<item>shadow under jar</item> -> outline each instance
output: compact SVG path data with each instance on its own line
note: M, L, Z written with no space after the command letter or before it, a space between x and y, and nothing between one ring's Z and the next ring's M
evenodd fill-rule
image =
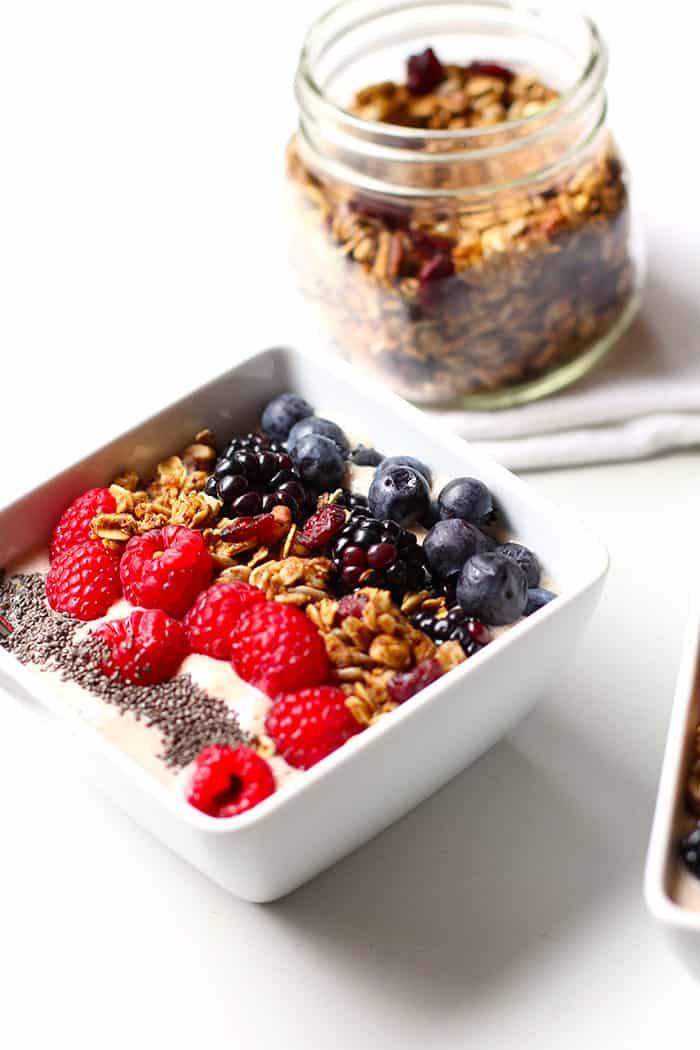
M541 397L583 375L612 346L637 310L641 260L631 221L627 174L606 124L606 51L595 25L585 16L548 9L523 11L507 3L463 0L416 0L402 4L346 0L314 24L306 40L296 78L300 125L287 150L288 179L293 195L293 258L305 295L321 309L323 321L343 354L413 402L490 409Z

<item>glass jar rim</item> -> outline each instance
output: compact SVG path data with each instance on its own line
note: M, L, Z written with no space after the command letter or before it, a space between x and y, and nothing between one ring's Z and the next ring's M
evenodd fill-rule
M585 90L593 94L605 80L608 63L607 47L594 19L587 14L573 10L568 14L587 30L588 57L575 81L560 93L557 98L535 113L504 121L489 127L442 129L417 128L363 119L329 99L313 73L311 54L318 37L322 35L331 20L344 10L350 12L359 0L340 0L311 23L303 44L297 70L297 81L302 80L316 103L343 124L372 137L376 145L378 135L394 139L398 136L414 145L423 141L466 142L477 139L483 141L492 136L500 142L499 146L485 146L469 152L471 157L502 151L504 136L523 131L525 135L519 138L519 145L538 142L552 133L552 125L540 126L543 116L556 118L560 113L563 119L570 104ZM399 3L386 3L374 10L365 21L400 11L440 5L462 7L482 5L518 14L518 8L509 0L479 0L399 0ZM541 8L530 7L519 12L540 17L546 13ZM528 126L535 129L531 134L527 133ZM451 153L452 160L459 154Z

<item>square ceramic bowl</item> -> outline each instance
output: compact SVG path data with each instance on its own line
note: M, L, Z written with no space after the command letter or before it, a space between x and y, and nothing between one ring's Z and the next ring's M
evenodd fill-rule
M673 947L694 974L700 978L700 881L684 869L677 852L677 842L692 826L693 820L688 815L685 804L685 784L693 758L696 729L700 722L700 599L697 599L690 615L684 641L661 775L645 873L645 895L648 908L667 934Z
M489 646L250 812L229 820L215 820L193 809L92 728L62 709L59 701L8 654L0 649L0 674L23 687L70 732L96 784L147 829L230 892L256 902L281 897L351 851L410 810L492 746L523 717L564 666L599 598L608 564L606 549L568 516L547 503L521 481L439 427L427 417L336 361L313 359L290 349L271 349L254 356L71 467L0 512L0 566L46 542L63 507L90 486L101 485L127 467L143 474L207 425L221 444L235 431L254 429L265 402L282 391L294 389L326 415L355 420L357 433L368 436L385 454L414 453L442 476L476 475L486 482L506 515L510 532L540 554L545 572L555 581L560 597L492 642Z

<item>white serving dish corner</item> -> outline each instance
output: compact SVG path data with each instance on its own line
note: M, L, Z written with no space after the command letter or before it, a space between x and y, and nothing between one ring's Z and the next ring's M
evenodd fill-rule
M221 443L235 431L254 428L264 403L283 390L293 389L329 414L352 418L385 454L411 453L425 460L441 476L475 475L485 480L506 515L511 532L538 552L548 575L556 581L560 597L322 762L250 812L228 821L211 818L195 811L82 720L64 710L54 695L7 653L0 649L0 674L38 700L71 735L95 782L140 824L230 892L256 902L281 897L363 843L425 799L504 736L528 712L567 661L599 598L608 566L607 550L580 525L536 494L529 486L409 405L334 359L319 359L288 348L276 348L253 355L218 378L128 432L0 511L0 566L46 541L62 509L88 487L104 484L125 467L145 474L162 458L189 443L194 433L208 425Z
M693 753L696 728L700 723L700 598L695 598L686 629L665 750L645 871L644 889L647 906L664 931L673 948L692 973L700 979L700 884L698 888L698 911L678 903L674 898L673 887L680 868L676 845L687 825L684 802L685 784Z

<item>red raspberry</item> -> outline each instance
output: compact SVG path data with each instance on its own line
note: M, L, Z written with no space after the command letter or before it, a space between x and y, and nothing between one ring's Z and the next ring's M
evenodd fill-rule
M191 805L210 816L222 818L235 816L252 808L272 794L276 788L274 778L269 764L250 748L243 746L233 748L223 745L214 745L204 749L195 760L195 769L187 798Z
M240 618L232 634L232 664L238 675L270 696L318 684L325 680L329 672L329 665L324 644L317 630L300 610L292 606L267 601L255 606Z
M108 489L102 488L94 488L89 490L70 504L61 517L50 540L49 551L51 561L70 548L89 539L93 538L90 529L91 521L96 515L104 513L114 513L116 509L116 501Z
M216 583L200 594L184 620L191 650L220 660L231 660L231 638L232 632L240 616L253 605L265 601L263 593L257 588L242 582Z
M343 528L346 523L348 515L342 507L332 504L322 508L314 513L306 522L297 537L298 541L307 549L313 550L325 545Z
M396 703L401 704L442 676L443 669L438 659L430 658L420 663L412 670L394 675L389 681L387 687L392 700Z
M346 706L346 695L338 688L331 685L305 689L281 697L272 705L266 720L265 727L280 753L291 766L306 770L335 750L360 731L361 727Z
M127 544L121 561L120 572L125 597L134 605L146 608L158 608L176 617L182 617L191 606L198 593L208 585L213 571L213 562L200 533L182 526L169 525L133 538Z
M125 681L137 685L153 685L173 677L188 652L187 634L181 623L160 610L135 610L126 618L109 622L96 630L93 634L106 644L110 651L101 664L102 670L109 678L117 674Z
M107 549L100 540L87 540L72 547L57 556L51 564L46 581L46 597L51 608L80 620L94 620L106 614L112 604L120 597L121 589L119 574L119 554Z

